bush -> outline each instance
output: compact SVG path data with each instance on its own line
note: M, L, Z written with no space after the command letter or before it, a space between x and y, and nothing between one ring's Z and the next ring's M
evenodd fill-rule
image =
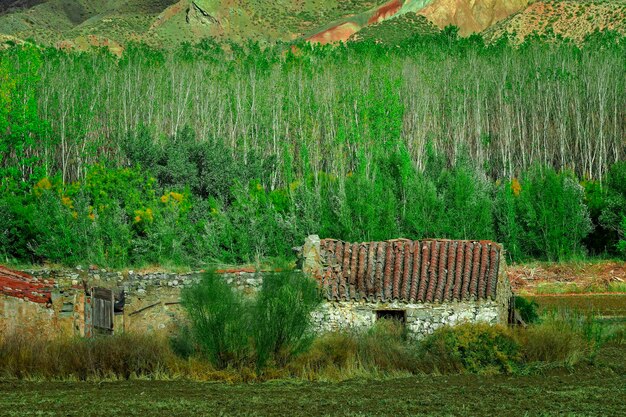
M522 355L525 362L530 363L536 362L551 363L561 363L569 366L573 365L586 356L588 345L581 335L566 328L563 329L553 323L544 323L528 328L520 338L522 349Z
M313 279L309 278L298 272L288 271L264 275L262 287L257 297L255 305L255 322L254 335L258 369L263 368L271 357L279 366L283 366L295 355L309 349L313 336L309 331L312 311L318 306L321 300L317 284Z
M529 300L523 297L519 296L515 296L515 308L520 314L522 319L525 323L530 324L537 322L539 318L539 315L537 311L538 305L534 300Z
M621 234L620 239L617 245L617 247L619 254L623 257L621 258L626 259L626 217L625 215L622 219L621 228Z
M613 235L607 238L614 243L618 253L625 259L626 259L626 228L626 162L618 162L612 166L607 175L606 183L607 189L606 203L599 218L601 225L606 229L612 231Z
M379 320L369 330L362 332L333 332L325 334L315 339L309 351L298 357L288 365L291 373L310 380L317 379L341 380L358 375L387 375L402 372L417 372L416 351L413 345L406 340L404 327L396 320Z
M356 335L352 333L342 332L332 332L320 336L314 340L309 350L298 357L287 366L292 374L310 380L322 379L339 380L346 376L352 375L354 371L360 367L358 360L358 343Z
M421 359L420 367L426 371L446 373L466 371L472 373L511 373L519 360L520 347L510 330L500 325L493 326L485 323L467 323L453 327L445 326L436 330L421 342L419 348Z
M216 367L223 368L230 366L241 367L256 362L257 369L263 369L270 359L282 367L295 355L304 351L309 347L313 337L309 332L310 314L321 300L316 282L299 273L289 271L265 275L262 288L254 300L245 298L215 273L206 273L198 284L184 290L182 294L183 305L189 316L191 324L191 334L203 352ZM179 335L175 340L176 346L185 350L189 348Z
M391 319L380 319L367 331L359 335L357 339L358 349L358 356L360 363L370 369L385 372L410 371L415 371L416 360L415 351L411 345L406 341L406 332L404 327L399 321Z
M584 203L584 194L582 188L570 173L558 173L552 168L535 166L524 175L520 184L521 188L515 204L519 223L521 230L520 239L523 252L526 257L533 258L545 258L552 261L559 261L583 254L584 250L582 241L588 235L592 228L588 210Z
M592 358L595 353L605 339L603 328L592 315L585 315L569 310L556 310L543 315L539 323L529 327L518 334L521 342L523 359L527 363L539 362L572 366L582 360Z
M194 339L208 359L217 367L222 369L231 366L242 366L251 360L252 354L249 341L252 320L250 307L240 294L236 293L222 278L213 272L205 273L199 283L183 290L181 294L182 304L188 314Z

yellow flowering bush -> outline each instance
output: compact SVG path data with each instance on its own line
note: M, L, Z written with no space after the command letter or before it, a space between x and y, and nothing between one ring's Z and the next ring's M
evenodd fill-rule
M513 178L511 182L511 187L513 194L518 198L522 189L522 188L521 184L517 178Z

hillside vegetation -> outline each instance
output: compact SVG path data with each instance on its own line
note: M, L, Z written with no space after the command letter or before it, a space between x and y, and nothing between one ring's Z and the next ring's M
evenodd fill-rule
M174 48L184 42L198 42L207 37L220 41L246 42L250 40L262 42L291 41L305 39L318 44L372 38L384 43L389 33L391 43L430 30L432 26L442 29L451 25L458 27L462 36L485 32L486 39L495 40L505 35L521 40L530 33L549 36L562 36L579 42L595 30L614 30L624 34L625 1L564 0L548 1L510 0L351 0L347 1L329 0L281 1L217 0L108 0L95 2L82 0L13 0L0 7L0 33L19 39L32 39L38 43L69 49L107 46L119 56L127 43L140 41L159 48Z
M486 30L484 35L486 39L496 39L506 36L511 39L521 42L529 35L539 36L545 39L552 39L563 38L579 42L583 40L587 35L596 31L610 30L618 32L622 36L626 35L626 2L621 0L608 1L598 0L555 0L551 1L536 1L523 10L492 26Z
M312 47L304 43L295 48L221 45L208 41L166 52L139 45L128 48L120 60L105 52L85 54L22 46L0 52L1 145L0 254L6 260L24 262L92 263L121 266L151 263L196 265L249 262L269 257L292 258L292 250L310 233L352 241L409 238L491 239L504 243L512 260L538 259L561 260L593 253L626 254L626 189L623 56L625 44L611 33L593 35L582 47L566 43L546 44L532 40L515 49L502 42L486 46L479 37L458 38L455 30L448 29L435 34L419 36L390 47L364 41L340 47Z
M0 12L0 32L23 39L32 38L38 42L51 45L64 41L60 46L89 46L89 36L119 43L141 40L154 46L169 47L184 41L197 41L207 36L239 41L250 39L270 41L277 40L290 40L328 22L375 6L376 2L369 0L308 0L303 2L279 1L266 1L178 0L109 0L96 2L80 0L47 0L35 2L17 2L7 6L4 13Z

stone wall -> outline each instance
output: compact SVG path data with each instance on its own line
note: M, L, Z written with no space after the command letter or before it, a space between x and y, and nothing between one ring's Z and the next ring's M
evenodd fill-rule
M114 332L126 331L149 332L169 329L183 317L180 301L180 290L191 285L200 279L202 272L179 273L156 271L152 272L118 271L110 271L103 269L88 269L44 268L23 271L38 280L52 283L51 302L47 304L35 303L15 297L0 295L0 329L10 330L19 327L40 328L43 332L54 334L60 331L66 334L85 335L85 291L95 287L111 289L117 294L124 292L125 299L123 313L114 315ZM256 272L250 269L235 269L218 271L230 285L246 294L253 294L261 287L263 272Z
M344 330L362 331L373 325L377 319L377 311L397 310L405 312L405 323L409 337L420 338L432 333L437 328L446 325L453 325L465 322L485 322L491 324L499 323L498 304L493 301L471 302L457 302L441 304L435 304L423 303L411 304L395 302L387 303L373 303L364 301L353 301L325 302L313 315L314 326L321 332Z
M129 331L141 332L166 331L184 318L180 300L180 291L201 279L201 272L178 273L162 272L109 271L102 269L40 269L23 271L43 282L52 283L51 303L42 304L0 294L0 331L24 325L39 328L44 332L85 335L85 291L95 287L109 288L118 294L124 291L125 299L123 313L115 315L114 332ZM446 324L452 325L466 321L478 321L490 323L507 323L510 288L505 272L501 270L498 276L498 291L495 299L469 300L438 303L409 303L396 300L387 302L362 300L326 301L313 313L313 323L316 330L322 332L346 329L363 330L375 323L378 310L399 310L405 312L405 321L409 335L419 338ZM248 295L254 295L262 285L263 276L271 271L256 272L250 269L218 271L230 285ZM318 259L311 258L313 266Z

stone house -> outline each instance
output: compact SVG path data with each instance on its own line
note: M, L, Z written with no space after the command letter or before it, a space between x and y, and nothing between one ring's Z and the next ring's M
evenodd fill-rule
M414 241L400 239L381 242L349 243L310 235L300 249L301 269L318 281L326 301L312 314L315 331L322 332L344 329L366 329L380 318L395 318L404 323L410 336L418 338L445 324L454 324L467 321L507 324L511 290L504 268L503 250L500 245L487 241L424 240ZM91 336L96 333L166 330L183 317L180 301L180 289L196 283L202 272L178 273L158 272L108 271L96 268L78 269L37 269L25 271L14 271L0 266L0 332L22 327L36 328L39 333ZM263 277L274 272L242 268L218 271L229 284L238 290L253 296L262 284Z
M321 331L368 328L379 318L394 318L404 322L409 336L419 338L446 324L452 325L466 321L504 324L508 322L511 288L504 269L505 264L502 247L498 244L490 241L425 240L415 241L400 239L381 242L349 243L331 239L320 239L316 236L310 236L301 250L302 270L316 278L327 301L314 313L315 326Z

